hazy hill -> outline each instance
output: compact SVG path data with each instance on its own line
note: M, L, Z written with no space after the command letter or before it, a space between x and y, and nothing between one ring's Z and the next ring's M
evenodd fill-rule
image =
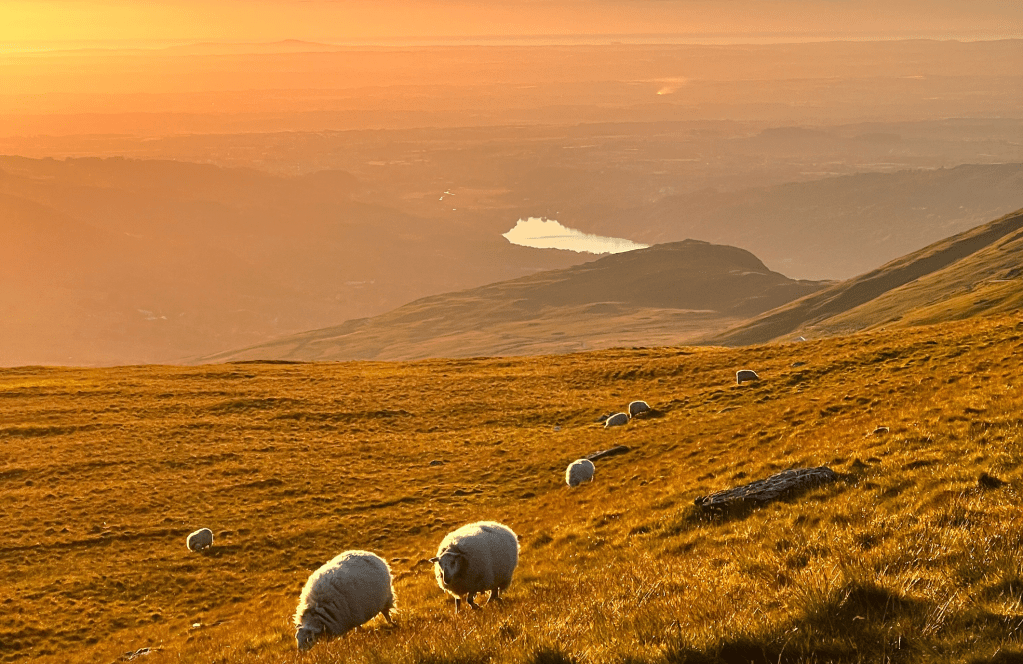
M443 356L514 355L572 351L584 348L680 343L823 288L823 283L792 280L768 269L753 254L737 248L687 240L613 255L580 265L462 291L424 298L379 316L294 335L249 348L208 356L205 361L263 358L316 360L377 359L393 360Z
M171 161L85 158L62 160L0 157L0 224L11 241L0 243L0 257L11 275L0 293L0 364L109 364L180 361L388 312L413 300L583 263L589 255L512 246L501 236L519 216L557 201L589 198L594 184L588 171L555 171L542 178L548 192L535 204L537 192L507 172L512 191L456 189L455 203L437 200L450 184L441 174L411 173L382 190L380 180L363 181L342 170L325 170L302 176L278 176L256 170ZM599 196L593 200L594 219L613 217L607 231L564 218L567 225L629 239L729 237L762 259L759 246L776 257L765 265L786 275L806 258L817 264L877 266L900 245L913 249L994 216L986 211L1023 206L1023 170L1012 164L833 178L773 188L759 188L664 202L665 215L616 209ZM552 309L537 318L470 335L452 336L418 352L426 354L556 352L596 347L680 343L739 322L746 313L699 313L645 304L638 309L579 310ZM450 158L499 170L507 155L455 151ZM368 330L360 335L357 357L378 357L395 340L371 339ZM767 132L757 140L819 140L818 131ZM622 182L597 180L605 197L618 198Z
M1018 311L1023 301L1023 209L907 255L861 276L841 282L755 318L711 339L713 343L740 345L766 342L796 335L809 336L844 333L882 326L901 326L951 320L978 315Z
M1023 654L1020 620L1023 466L1019 356L1023 317L1015 316L749 348L611 350L558 356L389 363L250 364L98 369L0 368L1 607L0 660L57 664L94 662L349 664L754 664L1017 662ZM398 628L376 618L362 629L298 654L291 623L302 585L314 569L345 549L369 549L388 559L395 578ZM522 537L519 568L502 602L454 615L453 600L438 588L428 559L449 530L480 518L506 522ZM762 507L713 517L696 511L693 499L792 468L826 465L842 475L838 482ZM573 459L620 444L632 451L597 461L595 482L569 490L563 470ZM602 430L597 416L644 398L659 412L617 429ZM213 529L216 543L206 555L187 552L184 537L201 526ZM737 387L734 370L756 368L764 380Z
M664 199L649 205L628 210L584 209L561 218L562 223L600 234L613 234L627 218L631 239L649 244L691 238L741 247L752 251L770 267L794 278L817 279L840 279L853 277L922 247L1023 207L1023 163L966 165L945 169L865 173L771 186L725 191L703 191ZM752 139L794 151L808 143L821 147L836 142L846 145L845 152L857 152L857 138L844 138L821 131L774 129ZM896 140L891 149L900 149Z
M585 260L580 255L512 246L498 234L454 221L441 224L377 203L354 200L360 184L346 172L324 171L300 177L279 177L249 169L176 162L115 159L35 160L0 156L0 268L7 277L0 292L0 364L110 364L169 361L259 342L277 335L320 327L341 320L380 313L424 295L478 285Z

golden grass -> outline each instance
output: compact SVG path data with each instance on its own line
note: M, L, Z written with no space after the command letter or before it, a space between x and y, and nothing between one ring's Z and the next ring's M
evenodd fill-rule
M1023 653L1023 520L1019 509L1023 477L1023 318L1017 316L792 344L733 349L632 349L552 357L417 362L406 364L243 364L194 367L134 367L91 370L28 368L0 370L0 568L1 660L112 661L143 646L156 649L144 662L580 663L977 661ZM374 619L366 628L298 655L288 620L310 570L349 547L371 549L393 561L399 628ZM423 563L449 528L481 518L505 521L523 537L520 569L504 603L457 615ZM843 473L842 481L756 510L716 519L697 514L692 499L791 467L823 464ZM634 451L598 462L595 482L570 491L563 483L563 467L576 457L619 443ZM594 420L638 397L652 403L657 415L605 432ZM214 529L217 543L207 556L187 552L184 535L202 525ZM756 368L760 384L733 385L737 368Z

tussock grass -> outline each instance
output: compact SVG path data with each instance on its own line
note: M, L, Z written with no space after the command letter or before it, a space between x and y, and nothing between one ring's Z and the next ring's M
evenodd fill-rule
M844 662L1009 662L1023 655L1023 525L1020 513L1023 451L1023 320L1018 316L810 342L739 349L633 349L554 357L433 361L405 364L262 364L86 370L25 368L0 371L0 524L6 537L0 549L0 660L111 661L148 645L147 662L563 663ZM349 547L373 549L391 561L398 601L398 628L376 619L360 630L298 655L289 621L308 572ZM480 518L504 520L523 538L520 569L504 601L456 616L425 562L450 528ZM693 506L694 498L794 467L826 464L843 478L764 506L721 515L704 515ZM561 478L568 461L615 444L629 445L630 453L598 461L595 481L570 491ZM662 414L605 432L595 418L640 397ZM217 544L207 554L189 554L184 535L202 525L214 529ZM734 370L756 368L764 380L736 387Z

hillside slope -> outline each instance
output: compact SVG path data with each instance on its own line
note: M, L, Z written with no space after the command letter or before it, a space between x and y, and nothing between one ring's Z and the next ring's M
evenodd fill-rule
M960 165L956 168L855 174L772 186L724 191L704 191L670 197L633 210L586 210L584 214L562 215L562 223L596 233L613 234L618 219L629 219L630 239L649 244L691 238L750 249L771 268L798 279L844 279L854 277L889 261L1023 207L1023 163ZM770 129L781 144L798 144L798 137Z
M756 317L719 335L709 337L708 342L726 345L754 344L795 336L845 333L881 326L920 324L1017 310L1023 298L1023 275L1019 268L1023 263L1023 209L902 257L864 275L844 281Z
M1023 349L1023 316L976 320L791 344L743 348L621 350L532 358L425 361L416 363L268 364L97 369L0 368L0 530L1 660L74 663L130 659L152 663L247 662L390 664L616 664L878 662L1013 662L1023 655L1020 609L1023 569L1023 436L1019 357ZM398 628L374 619L363 629L299 655L289 621L308 573L344 549L370 549L388 558L395 576ZM522 537L519 569L502 603L454 615L452 600L438 589L427 559L450 528L481 518L506 522ZM791 468L826 465L841 473L839 482L759 508L710 518L695 511L694 498ZM562 475L570 460L620 443L630 452L598 461L594 483L568 490ZM607 431L594 420L636 398L647 399L657 412ZM202 525L215 530L215 545L206 556L188 553L184 536ZM735 386L736 368L758 369L761 382Z
M692 339L820 289L821 283L792 280L768 269L754 255L740 249L689 240L607 256L582 265L537 274L469 290L424 298L379 316L286 337L268 343L206 357L204 361L252 359L331 360L368 359L385 360L550 353L624 345L666 345Z

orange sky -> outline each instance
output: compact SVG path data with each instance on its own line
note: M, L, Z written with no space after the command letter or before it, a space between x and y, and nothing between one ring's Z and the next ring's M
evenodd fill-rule
M1023 37L1023 3L1018 0L753 0L415 0L113 0L0 0L0 42L103 40L184 40L267 41L295 39L335 41L473 35L532 35L666 33L754 34L760 33L817 34L827 37L856 36L926 36L946 38Z

